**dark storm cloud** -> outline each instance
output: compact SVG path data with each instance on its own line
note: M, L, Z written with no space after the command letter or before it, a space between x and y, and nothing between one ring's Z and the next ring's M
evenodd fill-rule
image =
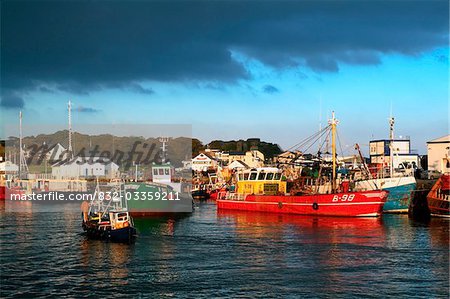
M232 58L233 50L276 68L297 66L310 68L318 72L337 72L341 63L362 65L379 64L381 55L393 53L408 55L419 55L424 52L448 44L448 1L354 1L350 2L334 1L254 1L244 2L234 1L135 1L67 1L62 2L24 1L1 1L1 67L2 87L5 92L15 92L38 89L40 82L71 93L85 94L91 91L106 88L117 87L151 95L154 90L145 88L135 82L150 80L170 82L177 81L201 81L230 82L249 77L243 66Z
M19 109L24 107L24 101L22 97L16 95L2 94L2 96L0 100L0 106L7 109Z
M54 90L51 89L45 86L40 86L39 89L40 92L49 93L54 93Z
M279 89L274 86L270 85L266 85L264 86L263 87L263 92L270 94L272 94L279 93Z
M78 112L87 113L97 113L101 111L99 110L94 108L81 106L77 107L77 109Z
M142 94L146 94L149 95L154 93L154 91L150 88L145 88L141 85L136 83L132 83L130 84L129 85L129 89L134 92Z

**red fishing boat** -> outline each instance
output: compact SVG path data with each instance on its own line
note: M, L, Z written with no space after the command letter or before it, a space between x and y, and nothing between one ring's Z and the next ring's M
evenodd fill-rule
M450 217L450 174L444 174L438 179L432 188L427 196L427 201L430 212L432 216Z
M325 130L329 130L332 136L332 176L329 182L314 183L308 191L297 193L288 193L286 189L287 185L280 169L276 168L257 168L238 174L235 190L217 198L217 209L226 209L306 215L337 216L362 217L377 216L381 214L388 195L388 191L380 190L354 192L350 190L348 181L343 181L338 185L336 174L336 121L334 113L329 125Z

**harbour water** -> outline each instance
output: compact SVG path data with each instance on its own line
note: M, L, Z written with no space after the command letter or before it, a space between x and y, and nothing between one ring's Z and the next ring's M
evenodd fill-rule
M332 218L217 211L214 203L198 203L194 214L176 219L170 218L134 219L139 235L135 243L130 245L89 240L82 234L80 212L68 203L61 206L59 213L46 208L41 211L38 205L15 212L3 206L0 211L1 269L1 297L32 296L102 297L199 298L226 297L308 297L327 296L332 298L370 297L449 298L449 220L435 218L427 223L416 222L403 215L385 215L377 219Z

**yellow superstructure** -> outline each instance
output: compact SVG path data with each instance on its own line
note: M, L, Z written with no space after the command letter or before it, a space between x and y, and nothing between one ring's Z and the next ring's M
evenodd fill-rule
M263 194L267 195L284 194L286 193L286 181L282 179L282 175L280 170L276 168L265 167L263 168L257 168L244 171L237 174L237 188L236 193L241 194Z

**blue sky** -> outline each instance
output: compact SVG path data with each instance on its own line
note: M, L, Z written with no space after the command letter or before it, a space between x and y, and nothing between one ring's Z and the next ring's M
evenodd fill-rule
M413 149L425 154L427 141L449 133L448 5L446 1L421 2L397 1L392 2L366 1L362 3L344 1L324 2L265 2L262 8L254 9L255 2L240 4L229 2L173 2L169 7L160 2L134 2L131 8L123 9L122 2L72 2L66 5L53 2L2 2L2 88L1 117L4 124L17 123L18 110L23 110L25 124L52 124L61 129L67 121L67 100L73 100L73 125L114 123L145 124L192 124L194 137L206 142L216 139L233 139L259 137L287 148L318 130L321 116L323 125L333 109L340 120L340 135L345 147L351 148L356 141L365 147L371 138L386 138L388 134L388 119L391 109L396 119L396 136L411 136ZM37 25L18 25L22 18ZM154 38L153 43L139 38L147 36ZM5 137L5 130L1 129L0 137Z

